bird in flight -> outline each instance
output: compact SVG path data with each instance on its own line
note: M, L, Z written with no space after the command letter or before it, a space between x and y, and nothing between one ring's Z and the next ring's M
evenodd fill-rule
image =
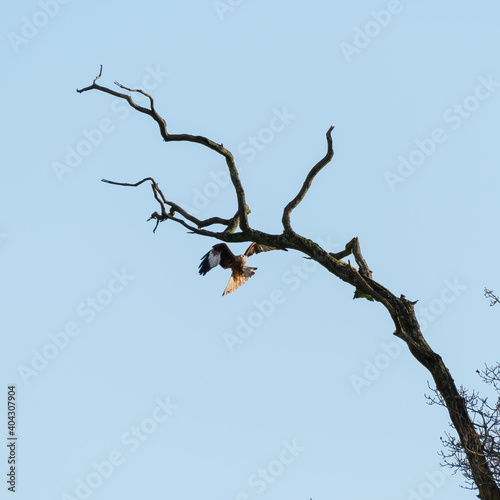
M231 269L232 273L229 281L222 295L224 296L233 292L246 282L250 277L254 275L257 268L253 267L249 267L245 265L248 257L254 254L274 250L277 248L263 245L253 242L248 248L243 255L238 256L234 255L227 245L224 243L214 245L211 250L204 255L201 259L199 270L200 275L206 275L210 270L219 265L224 269Z

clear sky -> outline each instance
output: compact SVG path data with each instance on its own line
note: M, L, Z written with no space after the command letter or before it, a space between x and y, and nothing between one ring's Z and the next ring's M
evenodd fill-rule
M388 313L378 304L352 299L353 289L294 251L266 253L250 258L257 274L233 295L221 297L230 273L219 268L199 277L198 261L215 242L166 221L153 233L149 215L158 208L147 185L134 189L100 183L102 178L131 183L152 175L169 198L203 216L231 216L237 208L221 157L194 144L163 143L155 123L108 94L74 91L91 84L103 64L102 85L112 86L114 81L150 92L171 133L202 134L233 151L246 189L252 227L279 233L282 208L297 192L307 172L325 154L327 127L334 125L335 158L319 175L291 219L296 231L336 252L356 235L375 278L394 293L415 300L425 336L450 369L457 384L482 389L475 370L498 360L499 309L488 307L484 286L500 291L498 223L500 72L498 59L500 4L490 1L312 1L308 2L220 0L126 2L30 0L5 4L2 14L2 164L0 188L0 264L2 355L2 476L8 472L6 403L8 386L16 386L16 498L24 500L136 498L192 500L305 499L473 499L476 494L458 487L463 481L439 468L440 438L449 427L445 410L425 404L429 375L395 338ZM233 250L242 254L247 245L233 245Z

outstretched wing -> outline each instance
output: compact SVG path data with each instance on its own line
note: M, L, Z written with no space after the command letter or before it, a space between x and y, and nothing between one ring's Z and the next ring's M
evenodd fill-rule
M245 256L250 257L251 255L274 250L277 250L277 248L269 246L259 244L255 242L253 242L248 248L245 253ZM288 250L284 249L282 249L286 251Z
M229 281L222 295L226 295L231 293L238 289L239 287L248 281L249 278L254 275L257 268L250 267L244 266L241 272L234 270L233 271Z
M229 268L235 259L234 255L229 248L225 243L214 245L211 250L201 258L202 261L199 266L199 273L202 275L206 275L208 271L219 265L225 269Z

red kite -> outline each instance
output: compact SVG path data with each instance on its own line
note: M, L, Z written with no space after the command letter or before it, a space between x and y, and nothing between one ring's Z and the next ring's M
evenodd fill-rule
M253 242L248 248L244 254L239 256L234 255L225 243L216 244L209 252L202 257L202 261L199 267L199 271L200 275L206 275L208 271L219 265L224 269L232 269L232 274L227 286L222 295L224 296L233 292L246 282L250 277L254 275L257 268L245 266L248 257L254 254L274 250L277 248L263 245Z

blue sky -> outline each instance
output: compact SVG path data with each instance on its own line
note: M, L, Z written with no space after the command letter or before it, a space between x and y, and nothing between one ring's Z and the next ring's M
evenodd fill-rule
M498 313L483 296L484 286L500 291L498 219L498 119L500 107L499 7L495 2L333 1L292 2L208 1L122 3L39 0L6 5L1 22L4 69L2 109L3 165L0 186L0 270L3 305L0 323L4 338L0 371L5 402L9 385L17 386L17 499L117 498L246 500L251 499L472 499L476 494L458 487L463 481L439 467L440 436L449 428L445 410L425 405L429 375L394 337L390 317L380 305L352 298L354 290L296 252L273 252L251 257L257 274L234 295L220 296L230 276L220 268L199 277L198 261L214 243L167 221L153 234L154 223L145 221L157 208L149 187L123 188L100 183L102 178L129 183L153 175L168 198L193 209L200 217L233 215L236 205L221 157L195 144L163 143L155 123L107 94L74 92L90 84L103 64L101 84L112 87L114 81L150 92L171 133L203 134L232 150L240 169L254 228L280 233L282 208L297 192L308 170L325 154L325 131L334 124L335 155L292 216L294 230L336 252L356 235L376 280L394 292L415 300L425 336L450 369L457 384L482 389L475 370L498 360Z

